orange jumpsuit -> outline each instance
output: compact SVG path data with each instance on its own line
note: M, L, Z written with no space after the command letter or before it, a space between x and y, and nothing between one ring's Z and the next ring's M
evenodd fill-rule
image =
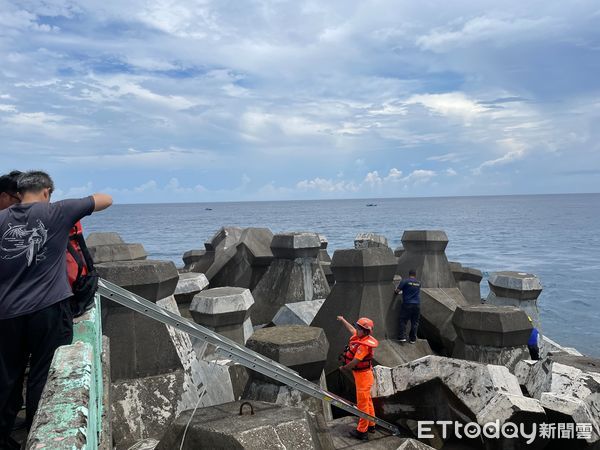
M378 347L378 341L370 335L360 338L355 334L350 338L349 347L355 348L354 357L365 364L359 364L359 369L354 369L353 373L356 389L357 406L360 410L373 416L375 415L373 403L371 395L371 389L374 383L374 379L371 362L373 355L373 348ZM375 426L375 423L361 418L358 423L357 431L362 432L367 432L369 426ZM361 366L368 366L365 368L360 369Z

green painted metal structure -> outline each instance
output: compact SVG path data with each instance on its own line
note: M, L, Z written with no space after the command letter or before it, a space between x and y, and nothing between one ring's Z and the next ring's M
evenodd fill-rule
M100 304L99 296L96 296L95 306L83 316L75 320L73 344L61 347L56 351L52 362L47 383L27 442L27 449L96 449L100 446L103 415L103 394L104 390L102 373L102 334Z

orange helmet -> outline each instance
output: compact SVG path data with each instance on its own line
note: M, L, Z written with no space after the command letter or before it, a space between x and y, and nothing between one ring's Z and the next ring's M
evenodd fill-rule
M365 329L371 331L373 330L374 324L372 320L364 317L357 320L356 324Z

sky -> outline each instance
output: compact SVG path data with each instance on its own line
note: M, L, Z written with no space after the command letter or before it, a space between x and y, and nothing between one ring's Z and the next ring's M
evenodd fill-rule
M54 176L58 198L83 196L98 191L111 193L118 203L185 202L599 192L600 178L600 3L594 0L467 1L395 0L266 1L68 0L0 0L0 171L42 169Z

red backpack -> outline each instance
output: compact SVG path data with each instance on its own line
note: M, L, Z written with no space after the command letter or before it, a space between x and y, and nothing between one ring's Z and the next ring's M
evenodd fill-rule
M74 318L82 315L93 306L94 298L98 284L98 277L93 261L83 237L83 231L81 223L78 221L70 232L66 255L67 269L67 276L73 292L73 296L71 299L71 306Z

